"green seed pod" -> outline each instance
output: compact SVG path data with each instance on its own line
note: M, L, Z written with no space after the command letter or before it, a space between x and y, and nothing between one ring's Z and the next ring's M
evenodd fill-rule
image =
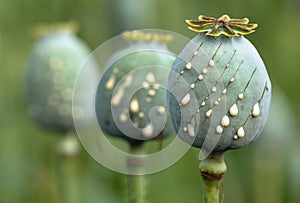
M218 19L204 16L199 16L199 20L187 20L186 22L190 25L189 29L199 33L183 50L174 63L169 80L169 87L175 95L169 95L168 100L169 109L175 129L183 140L196 147L203 149L207 152L213 152L224 151L230 149L240 148L250 143L259 136L266 122L271 100L271 83L263 61L255 48L243 35L252 33L258 24L250 24L248 18L240 19L231 19L228 15L224 15Z
M152 33L144 33L137 30L132 32L125 32L122 36L126 41L133 42L126 48L119 51L110 59L111 63L107 67L99 83L96 95L96 113L98 122L102 130L111 136L120 137L132 144L139 144L146 140L153 139L169 135L174 132L170 120L166 116L165 110L166 106L166 90L160 86L165 79L166 75L162 75L160 67L166 68L170 70L175 59L175 57L166 47L164 43L170 40L170 36L168 36Z
M65 132L74 129L72 114L72 99L73 89L76 77L83 63L86 59L90 52L90 50L87 45L67 28L60 25L57 27L49 27L46 35L44 29L39 30L39 35L43 35L36 43L31 54L29 62L29 67L27 77L27 95L30 115L40 124L45 127Z

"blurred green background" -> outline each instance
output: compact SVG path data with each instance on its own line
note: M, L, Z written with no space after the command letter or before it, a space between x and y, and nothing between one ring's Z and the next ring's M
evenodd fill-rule
M256 32L248 37L259 51L268 69L273 85L273 102L268 124L261 138L246 148L227 153L226 160L229 169L224 178L225 202L261 203L300 202L300 138L299 131L300 95L298 77L300 73L299 46L300 20L300 0L230 0L224 1L184 0L75 0L71 1L53 0L1 0L0 5L0 134L0 203L45 202L51 203L62 202L60 185L56 178L59 165L55 152L55 144L58 139L55 133L41 128L28 116L25 91L25 80L28 58L34 42L31 31L36 24L75 20L80 24L79 36L93 49L125 30L151 28L169 30L191 37L195 34L187 30L183 19L194 18L201 14L218 17L225 13L233 17L249 17L252 21L260 24ZM147 176L148 182L147 200L152 203L171 202L175 203L190 202L201 202L202 191L200 174L198 170L198 149L191 149L182 159L169 168L159 173ZM113 203L125 202L126 196L125 176L106 169L94 161L83 148L79 157L75 159L77 177L76 181L79 185L78 202L109 202Z

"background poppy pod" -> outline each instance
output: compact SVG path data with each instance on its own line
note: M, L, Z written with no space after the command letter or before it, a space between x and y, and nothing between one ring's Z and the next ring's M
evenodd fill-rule
M132 144L137 144L147 140L170 135L173 131L172 125L169 118L166 115L166 90L160 86L161 81L165 81L166 75L161 74L160 68L166 68L170 69L175 59L174 55L167 49L164 43L170 40L169 36L165 36L153 33L145 33L137 31L123 33L123 38L131 43L127 48L120 50L111 57L110 62L99 83L96 95L96 109L97 119L100 126L107 134L125 139Z
M86 44L71 31L67 29L61 29L53 29L48 33L43 35L36 43L30 57L26 83L27 87L27 91L28 107L30 115L40 124L45 127L56 130L66 132L74 129L72 114L72 98L75 81L78 73L83 63L89 55L90 50Z

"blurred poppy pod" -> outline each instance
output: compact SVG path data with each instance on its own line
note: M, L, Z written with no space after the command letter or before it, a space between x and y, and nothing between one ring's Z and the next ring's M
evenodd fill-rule
M162 81L166 81L167 75L161 73L166 69L170 70L175 59L175 57L166 47L165 43L171 40L171 36L137 31L123 33L122 36L125 41L130 42L129 46L119 51L112 56L99 83L96 95L96 112L98 123L103 131L112 136L120 137L126 140L131 144L140 144L147 140L169 135L174 132L171 123L166 113L166 91L164 87L161 87Z
M30 115L40 124L45 127L56 130L66 132L74 129L72 114L72 101L73 89L76 77L83 63L86 59L91 51L85 43L74 34L75 28L72 24L61 24L50 26L37 29L37 33L40 37L35 44L30 57L26 83L27 87L27 91L28 107Z

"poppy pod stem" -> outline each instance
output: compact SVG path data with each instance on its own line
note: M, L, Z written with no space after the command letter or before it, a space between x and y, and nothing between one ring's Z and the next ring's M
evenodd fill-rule
M203 182L203 192L204 202L207 203L219 203L220 191L221 186L222 188L222 180L223 176L227 169L226 165L224 161L224 152L213 152L213 153L209 155L200 163L199 167L201 174Z
M60 192L61 196L61 201L65 203L77 203L79 198L79 183L78 181L79 177L77 173L78 163L76 158L79 152L79 144L77 139L74 134L71 133L62 137L61 137L58 143L57 148L57 155L58 153L57 160L58 164L57 165L57 175L59 186L58 188Z
M145 159L142 157L128 157L127 162L127 166L129 174L127 175L128 195L128 203L145 203L145 178L143 174L142 176ZM130 153L134 155L141 155L143 152L143 148L142 144L130 144Z

